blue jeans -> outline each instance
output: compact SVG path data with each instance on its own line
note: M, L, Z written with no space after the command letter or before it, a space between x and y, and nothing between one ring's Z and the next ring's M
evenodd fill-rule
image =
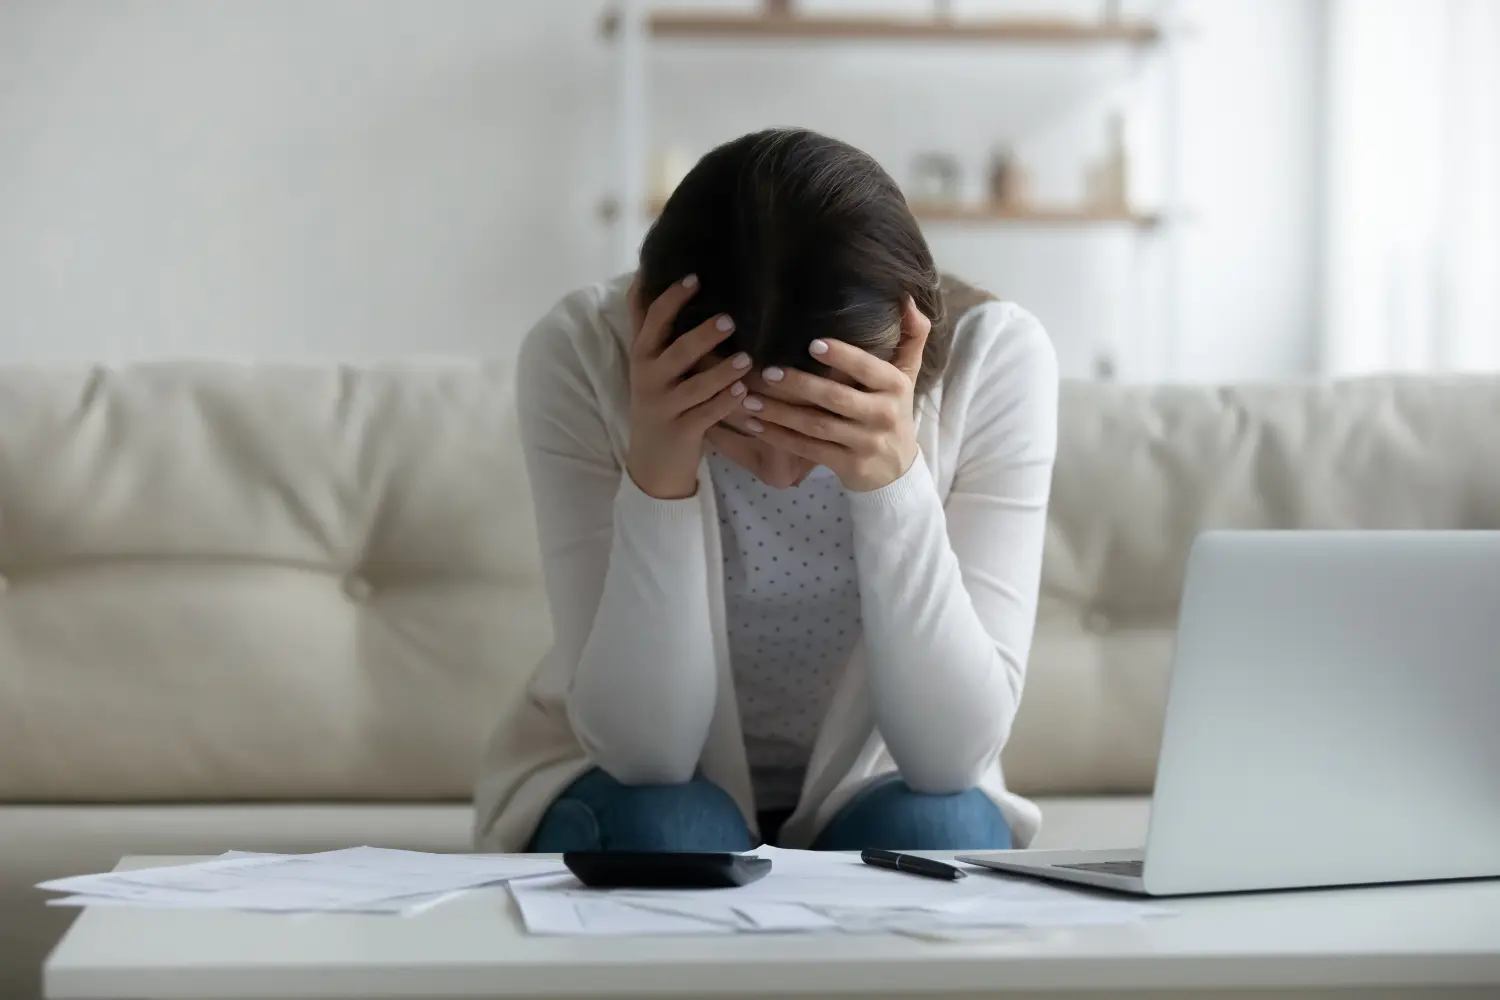
M528 850L544 854L584 850L675 851L743 851L755 846L744 818L728 793L702 777L680 785L625 786L600 769L591 770L569 786L543 815ZM871 848L894 850L964 850L1009 849L1011 833L998 807L978 788L950 795L927 795L913 791L894 774L865 788L839 811L813 844L814 850L849 851Z

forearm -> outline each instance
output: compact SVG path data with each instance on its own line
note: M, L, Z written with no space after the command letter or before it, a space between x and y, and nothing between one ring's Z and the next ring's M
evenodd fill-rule
M1033 623L1025 612L987 626L975 606L950 538L942 501L923 458L893 485L872 493L851 495L866 648L875 721L903 778L919 792L944 793L971 788L998 754L1007 737L1019 702ZM974 581L1004 593L1011 585L1001 578Z
M615 503L612 545L597 612L575 668L568 699L569 716L575 732L596 763L625 784L661 784L688 781L696 769L713 714L717 684L708 606L702 510L699 498L664 502L642 494L624 475Z

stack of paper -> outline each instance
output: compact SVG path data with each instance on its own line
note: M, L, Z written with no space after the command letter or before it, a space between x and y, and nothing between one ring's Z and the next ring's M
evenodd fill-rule
M773 859L772 873L756 883L734 889L681 891L649 890L589 891L569 875L512 882L509 888L531 933L553 935L657 935L789 932L899 933L940 938L991 928L1078 926L1130 922L1166 912L1160 908L976 870L971 877L953 882L930 879L865 865L854 855L761 848L752 853Z
M51 906L133 906L167 908L234 909L282 912L372 912L408 914L424 910L468 889L567 871L560 862L516 857L435 854L365 847L311 854L295 855L232 852L208 862L65 878L41 883L38 888L72 894L49 902Z

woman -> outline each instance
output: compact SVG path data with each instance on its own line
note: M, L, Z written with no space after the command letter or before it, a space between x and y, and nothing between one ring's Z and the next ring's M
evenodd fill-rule
M569 294L527 337L519 362L520 423L534 496L555 641L515 714L497 729L477 792L477 839L484 850L745 850L761 842L820 849L976 849L1026 845L1039 825L1036 807L1006 790L998 761L1018 705L1034 622L1056 429L1056 357L1038 321L1017 307L942 288L928 247L897 186L867 154L805 130L778 130L749 135L710 152L681 183L643 243L637 275Z

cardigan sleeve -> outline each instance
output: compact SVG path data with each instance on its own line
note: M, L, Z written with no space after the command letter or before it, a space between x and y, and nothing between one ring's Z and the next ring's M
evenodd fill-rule
M593 762L624 784L680 783L692 778L707 737L717 693L701 498L662 501L641 492L615 459L605 421L608 407L580 354L578 338L612 337L601 325L596 293L574 293L530 331L519 355L517 392L520 433L534 500L542 566L554 633L553 661L564 672L568 720Z
M1058 376L1055 352L1038 321L1015 307L997 304L981 307L970 320L976 327L960 333L982 342L964 400L963 434L951 489L945 503L923 457L901 479L878 491L850 494L875 723L905 781L918 792L948 793L974 787L1005 745L1018 707L1035 623L1051 476L1056 447Z

